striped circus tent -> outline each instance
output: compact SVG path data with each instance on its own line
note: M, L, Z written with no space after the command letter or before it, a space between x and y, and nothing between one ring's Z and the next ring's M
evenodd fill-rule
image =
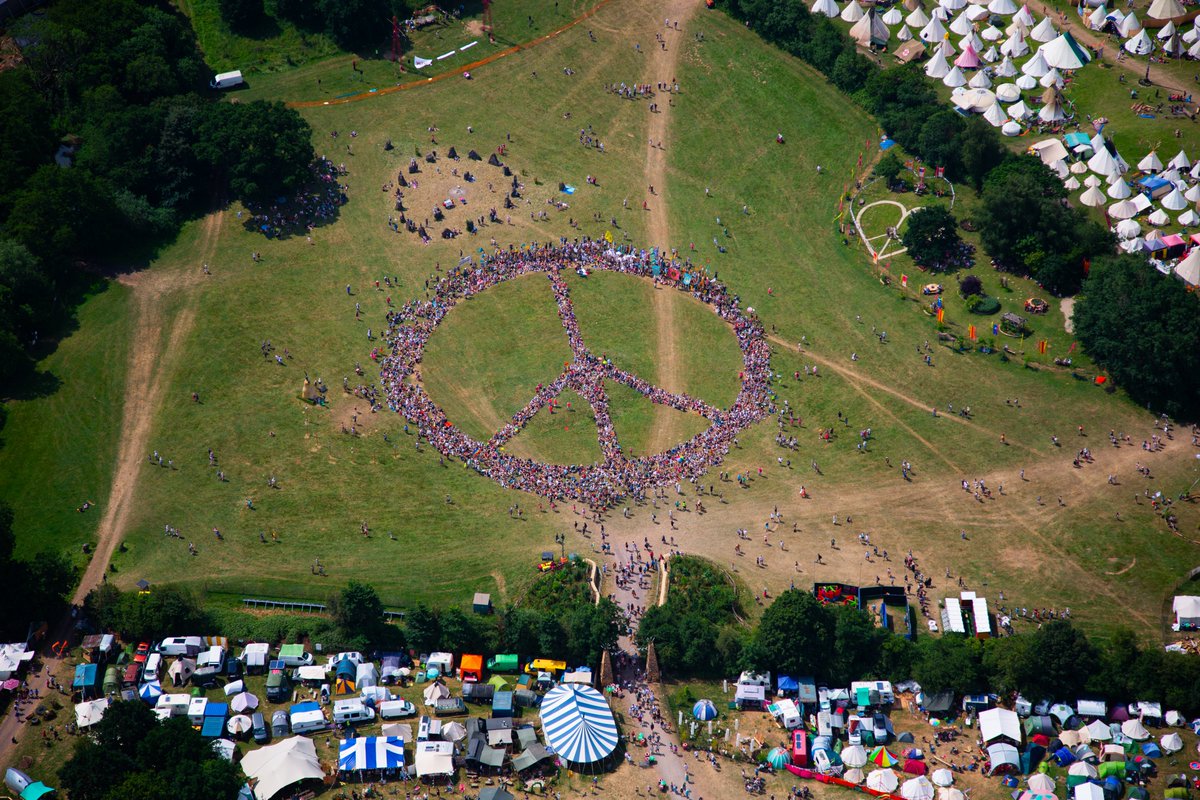
M557 686L545 694L540 710L543 732L547 742L562 759L577 764L588 764L603 760L615 750L618 740L617 726L607 702L599 692L588 685L570 683Z
M404 740L399 737L361 737L341 740L338 763L339 770L352 771L383 769L399 769L405 765Z

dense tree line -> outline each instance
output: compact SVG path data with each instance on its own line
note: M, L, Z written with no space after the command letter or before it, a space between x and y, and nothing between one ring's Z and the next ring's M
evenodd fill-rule
M22 51L22 64L0 74L0 152L6 153L6 168L0 176L0 380L11 381L32 367L28 349L37 338L52 339L95 272L80 270L80 263L120 259L137 262L173 235L182 221L222 199L258 200L294 193L308 178L313 155L310 127L299 115L275 102L219 103L207 88L212 72L203 61L188 21L167 3L130 0L62 0L16 22L10 30Z
M638 627L637 644L644 650L653 641L660 668L685 675L715 677L725 673L727 665L737 663L745 643L745 628L737 623L739 611L737 591L728 578L703 559L676 555L670 562L670 585L664 606L652 606L645 611Z
M119 702L112 704L101 720L76 745L72 755L59 772L61 784L73 800L156 800L169 797L175 800L207 800L236 797L242 782L240 769L232 762L221 757L184 716L160 721L149 706L140 702Z
M343 48L354 51L381 47L383 42L390 41L391 30L388 22L394 14L401 20L409 18L411 5L404 0L275 0L276 14L306 30L325 33ZM246 6L257 10L261 17L262 0L221 0L223 14L233 27L233 20L226 9L237 9L238 15L244 15Z
M62 554L42 553L27 559L15 558L14 516L12 509L0 500L0 584L4 589L0 596L0 635L3 641L24 641L30 630L31 624L56 621L58 615L65 607L66 599L76 580L76 572L70 561Z
M125 641L159 640L167 636L222 634L232 639L280 642L307 639L322 642L329 650L397 650L411 647L421 652L443 651L488 653L506 652L563 659L573 664L599 665L601 651L614 647L624 618L619 608L607 597L594 606L589 595L576 593L572 601L557 602L550 608L536 602L505 606L499 613L483 616L454 607L436 608L421 603L407 609L402 623L389 623L384 616L384 606L373 586L352 580L346 587L333 593L327 600L328 617L273 615L260 618L213 608L195 594L171 585L153 586L149 592L123 592L107 583L90 592L84 603L85 615L101 630L117 632Z
M780 594L763 613L757 627L745 633L746 644L736 657L716 664L717 674L732 675L743 669L768 670L775 674L812 677L821 685L844 686L859 679L917 680L926 691L1020 693L1033 700L1045 698L1072 702L1081 697L1096 696L1115 703L1143 699L1158 700L1189 715L1200 713L1200 658L1143 646L1131 631L1119 630L1101 645L1067 621L1055 620L1027 632L983 640L960 635L922 636L913 641L877 628L869 613L856 607L822 605L809 591L791 590ZM683 678L693 675L678 661L672 677Z
M1075 331L1088 353L1111 373L1133 398L1155 410L1194 421L1200 414L1200 372L1196 368L1196 357L1200 350L1200 300L1178 279L1160 273L1141 258L1124 255L1098 259L1092 266L1074 311Z

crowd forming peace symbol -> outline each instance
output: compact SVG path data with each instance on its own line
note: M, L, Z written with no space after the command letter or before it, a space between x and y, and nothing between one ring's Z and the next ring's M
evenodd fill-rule
M649 489L697 477L723 460L738 432L772 412L768 347L760 322L742 312L738 298L704 270L660 260L654 251L626 252L597 241L559 247L537 246L498 252L448 271L424 300L416 300L389 314L388 355L381 359L381 376L391 408L404 415L435 449L507 487L534 493L554 500L571 499L599 508L611 506L625 496L643 497ZM486 441L476 440L459 430L420 385L419 368L429 336L457 303L505 281L535 273L548 277L573 357L556 379L537 388L529 401ZM640 276L689 294L710 306L731 328L742 352L741 387L732 406L725 410L683 393L667 391L625 370L588 348L574 313L564 269L585 273L600 270ZM579 394L592 408L602 460L592 464L563 465L542 463L508 453L504 447L541 410L568 388ZM707 429L659 454L634 457L624 452L610 416L605 380L628 386L651 402L700 415L711 423Z

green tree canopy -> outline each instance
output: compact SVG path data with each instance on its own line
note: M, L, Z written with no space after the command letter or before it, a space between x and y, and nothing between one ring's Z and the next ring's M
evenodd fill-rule
M1196 355L1200 350L1200 305L1195 294L1187 292L1181 281L1161 274L1142 259L1133 256L1102 257L1095 261L1076 305L1073 318L1076 334L1086 350L1138 402L1181 418L1196 419L1200 412L1200 372L1196 368Z
M963 244L957 228L957 219L942 205L931 205L909 215L902 236L902 242L915 262L934 271L943 271L956 265L963 252Z
M746 655L751 667L758 670L768 670L794 675L812 675L820 679L830 678L830 659L833 649L835 623L829 610L809 592L793 589L781 593L764 612Z

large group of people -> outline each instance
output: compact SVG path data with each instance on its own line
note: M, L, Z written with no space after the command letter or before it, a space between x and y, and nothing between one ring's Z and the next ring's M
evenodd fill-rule
M715 278L685 262L660 262L657 252L621 249L597 240L549 245L538 244L496 252L446 271L432 288L427 300L415 300L387 313L389 354L381 360L381 375L390 407L404 415L441 454L463 460L468 466L508 487L532 492L554 500L570 498L596 508L612 507L623 496L642 498L651 488L697 477L724 459L738 431L773 412L770 389L769 350L761 324L742 312L739 299ZM536 389L533 399L487 442L480 442L457 430L419 384L419 369L425 345L434 329L457 303L508 279L536 273L549 276L574 358L557 380ZM731 409L720 410L685 394L668 392L626 372L586 348L561 271L566 269L585 273L599 269L648 278L690 294L709 305L731 326L743 355L742 387ZM543 464L506 453L502 446L567 386L575 390L593 407L604 463L568 466ZM704 416L714 424L691 439L659 454L636 458L624 456L608 413L603 383L607 379L632 387L652 402Z
M272 203L249 204L250 218L246 225L261 232L268 238L285 238L290 235L310 234L319 223L333 219L339 214L341 206L349 200L341 180L348 172L344 164L336 165L329 159L322 157L315 160L311 167L313 179L292 198Z

